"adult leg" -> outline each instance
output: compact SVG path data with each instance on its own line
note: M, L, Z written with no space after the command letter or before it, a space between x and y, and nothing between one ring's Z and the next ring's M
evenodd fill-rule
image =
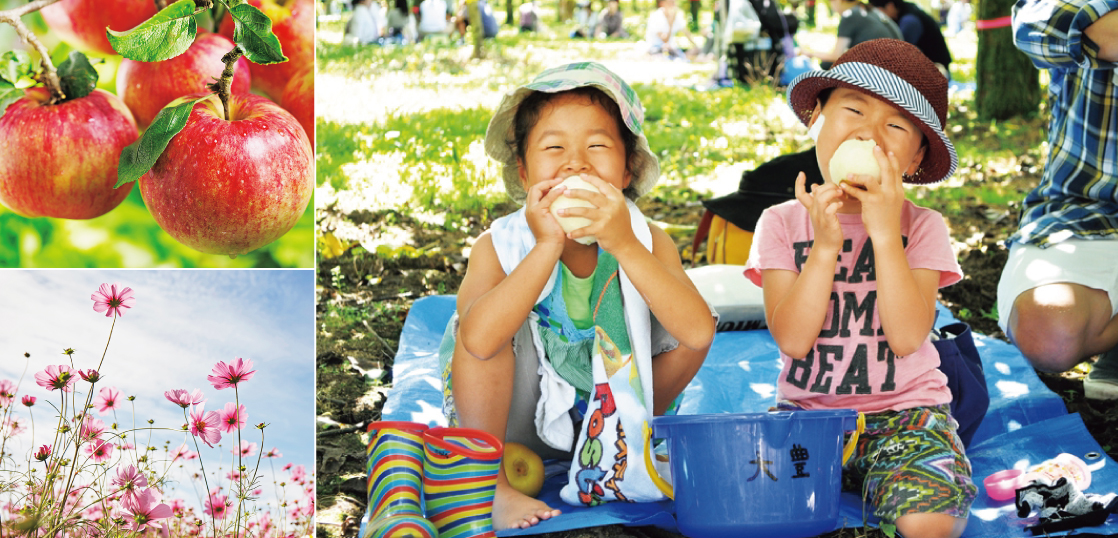
M518 355L521 350L532 347L529 324L525 324L518 332L509 346L488 360L476 359L465 350L460 341L456 341L451 365L452 387L455 408L460 426L478 429L493 435L503 442L507 440L523 440L508 438L510 419L521 429L527 407L528 416L534 416L535 404L519 401L524 383L517 383ZM493 507L493 524L495 531L510 528L526 528L560 513L537 499L524 495L511 487L502 467L498 477ZM538 400L538 375L536 393ZM525 444L531 447L533 443L529 441Z
M1106 352L1118 345L1118 270L1112 260L1118 252L1118 240L1087 240L1071 239L1044 249L1030 245L1013 244L998 286L999 324L1035 368L1044 371L1064 371L1095 354Z

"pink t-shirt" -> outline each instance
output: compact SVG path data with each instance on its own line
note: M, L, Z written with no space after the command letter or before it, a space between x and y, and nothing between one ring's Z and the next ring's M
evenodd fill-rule
M876 309L876 280L873 248L859 214L838 214L845 241L838 260L829 310L815 345L805 358L792 358L781 352L783 365L778 382L778 401L788 401L805 409L850 408L869 413L945 404L952 400L945 376L939 369L939 355L929 339L912 355L897 358L889 348ZM799 272L810 251L814 236L808 211L795 199L764 210L758 222L744 275L758 286L762 286L762 270L781 269ZM951 246L946 224L939 213L905 201L902 209L901 226L907 260L912 269L928 269L941 271L940 288L954 283L963 277Z

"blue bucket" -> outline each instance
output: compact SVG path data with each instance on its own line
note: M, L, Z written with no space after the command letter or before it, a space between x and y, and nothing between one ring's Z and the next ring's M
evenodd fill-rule
M653 472L653 478L667 495L674 498L677 522L680 532L691 538L800 538L814 536L833 530L838 523L842 465L853 449L864 422L855 410L828 410L824 411L786 411L765 413L674 416L655 417L646 435L667 441L671 473L675 490ZM846 431L855 431L844 450L843 439Z

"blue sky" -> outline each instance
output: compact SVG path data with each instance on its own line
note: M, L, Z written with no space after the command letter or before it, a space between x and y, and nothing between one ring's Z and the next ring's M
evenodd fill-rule
M248 423L241 437L259 444L259 432L251 426L266 421L264 451L276 447L284 456L272 462L281 479L288 477L280 468L288 462L304 465L309 475L314 469L314 279L312 270L0 270L0 378L20 382L18 395L31 394L39 399L34 409L35 446L49 442L48 433L58 416L47 402L59 402L59 394L36 385L34 375L50 364L69 364L61 350L74 347L74 366L81 369L97 367L113 320L95 312L90 297L103 282L132 287L136 301L116 322L97 388L114 385L125 395L134 395L137 427L153 418L155 427L179 428L184 422L181 409L164 398L164 391L172 389L203 389L207 410L217 410L234 399L233 389L215 390L206 378L217 361L232 362L238 357L252 360L256 375L240 386L240 402L246 406ZM234 439L223 433L220 450L200 446L208 475L220 464L228 472ZM122 429L132 426L132 410L127 406L115 415L97 416L108 424L117 421ZM162 447L164 438L175 448L185 440L183 433L157 433L151 444ZM21 436L14 452L18 463L32 446L29 431ZM271 470L265 458L262 502L272 500ZM177 495L194 504L194 487L185 480L177 486ZM26 419L27 409L19 404L16 411ZM89 385L79 380L78 390L84 393Z

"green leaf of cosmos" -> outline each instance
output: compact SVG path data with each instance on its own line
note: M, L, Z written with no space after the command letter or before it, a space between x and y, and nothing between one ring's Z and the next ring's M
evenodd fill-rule
M87 96L95 89L99 75L83 53L76 51L71 51L67 59L60 64L57 70L63 92L67 101Z
M173 101L162 109L141 137L135 142L122 150L118 166L118 180L114 188L139 179L152 168L173 137L179 133L185 126L195 103L210 96L209 95L191 99Z
M107 29L108 38L114 50L126 58L138 61L149 62L162 61L175 57L187 50L194 40L197 32L197 24L194 18L197 9L194 0L178 0L135 28L121 32Z
M235 20L234 42L242 48L246 58L257 64L272 64L287 61L287 57L283 55L279 40L272 31L272 21L260 10L250 4L242 3L231 8L229 14Z
M33 69L33 65L29 55L25 51L19 50L12 50L0 55L0 81L6 81L14 85L20 78L31 76Z

